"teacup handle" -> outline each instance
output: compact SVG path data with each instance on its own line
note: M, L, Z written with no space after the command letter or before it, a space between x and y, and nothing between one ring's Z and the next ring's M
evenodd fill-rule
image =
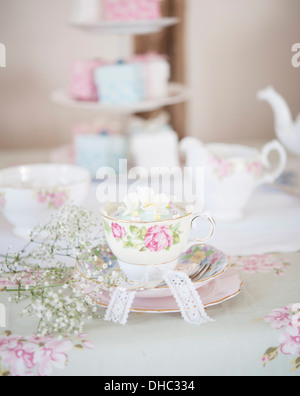
M212 238L215 232L216 228L216 223L214 219L214 218L209 215L205 214L197 214L199 215L195 215L191 222L191 228L193 229L195 223L199 218L208 220L212 227L211 231L209 235L209 236L204 239L200 239L196 238L196 239L188 243L186 250L186 251L190 249L190 248L194 246L203 244L205 243Z
M277 169L272 172L266 172L265 176L264 177L264 182L267 183L273 183L284 171L286 167L287 161L287 155L286 151L282 145L276 140L275 140L263 146L262 154L262 158L263 164L266 169L270 169L271 165L269 158L271 152L276 150L279 154L280 159L279 162Z

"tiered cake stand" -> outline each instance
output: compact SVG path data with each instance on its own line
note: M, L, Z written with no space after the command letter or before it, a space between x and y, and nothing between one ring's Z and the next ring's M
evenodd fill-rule
M167 27L172 26L178 23L180 19L171 17L169 18L162 18L155 20L131 21L101 21L93 23L86 24L82 23L69 23L73 27L82 30L88 33L97 34L132 35L140 35L156 33Z
M133 114L154 111L166 106L170 106L182 103L188 100L190 95L189 90L186 86L173 82L169 83L169 91L167 96L158 99L150 100L145 100L138 103L126 105L110 105L97 102L76 101L71 98L67 91L62 89L54 91L51 95L51 100L57 104L63 106L76 109L80 109L96 111L100 114L108 114L120 116L122 121L122 128L125 133L128 130L127 125L129 116ZM124 22L112 22L100 21L96 23L85 24L75 23L71 23L70 26L80 30L89 34L98 34L96 35L111 34L120 36L120 48L122 48L123 38L129 35L133 36L136 35L153 34L161 31L165 28L179 23L179 18L161 18L156 20ZM50 158L54 161L72 163L72 159L70 155L70 147L64 146L53 151Z

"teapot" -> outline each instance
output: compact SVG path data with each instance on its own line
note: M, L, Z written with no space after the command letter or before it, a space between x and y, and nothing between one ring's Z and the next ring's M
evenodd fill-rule
M181 151L185 154L186 160L186 166L191 168L204 167L205 173L204 193L206 209L219 221L235 221L240 220L243 216L244 209L254 191L261 185L267 183L272 183L282 174L285 169L287 161L287 153L281 144L276 140L269 143L264 146L261 152L254 148L248 146L227 144L218 143L205 145L198 139L193 137L186 137L181 141L180 146ZM273 151L279 153L279 162L274 170L271 164L270 156Z
M300 114L294 122L289 106L283 97L272 87L268 87L268 88L259 92L257 96L259 100L263 100L267 102L271 107L273 109L275 121L275 130L277 137L286 148L293 154L300 156Z

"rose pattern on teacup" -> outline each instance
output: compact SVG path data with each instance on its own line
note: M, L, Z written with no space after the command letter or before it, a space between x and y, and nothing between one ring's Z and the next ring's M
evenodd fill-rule
M162 250L166 250L172 246L174 241L173 237L173 233L171 231L169 226L163 226L161 227L157 225L149 229L144 242L146 246L149 250L153 252L157 252Z
M213 167L213 173L217 176L219 180L223 180L230 177L234 175L238 168L238 166L233 160L229 160L216 157L211 157L210 163ZM256 179L262 177L264 170L262 164L258 161L249 161L242 165L246 171L248 175L252 176Z
M145 285L154 279L158 282L162 280L165 272L174 270L182 253L191 247L208 241L212 236L215 230L215 220L206 214L194 214L193 208L184 203L175 204L176 201L163 194L157 194L149 188L139 188L135 193L131 193L124 197L123 202L110 202L99 211L103 221L107 243L118 261L119 266L129 280ZM199 218L204 218L211 224L211 234L205 239L199 239L189 242L189 238L191 229Z
M65 204L69 198L69 192L66 190L55 190L57 189L50 191L39 191L37 195L37 199L39 203L43 204L47 204L49 208L59 209L60 208L65 205Z
M111 230L113 235L115 239L122 239L126 237L126 230L118 224L116 223L112 223L112 225Z
M233 175L235 171L235 165L233 161L227 160L221 158L215 157L211 157L210 159L210 163L213 167L213 173L221 180L222 180L229 177Z
M262 164L258 161L254 161L246 163L246 169L248 173L249 174L254 176L254 178L258 179L262 177L264 170Z
M5 194L0 192L0 209L3 209L5 207L6 203Z
M146 227L139 227L132 224L129 228L129 232L127 233L125 228L117 223L113 222L110 227L108 223L104 220L104 225L106 232L110 235L112 235L117 242L122 242L124 248L133 248L141 252L151 251L152 252L159 252L164 250L168 251L173 245L180 243L180 236L182 233L180 223L176 225L155 225L148 228Z

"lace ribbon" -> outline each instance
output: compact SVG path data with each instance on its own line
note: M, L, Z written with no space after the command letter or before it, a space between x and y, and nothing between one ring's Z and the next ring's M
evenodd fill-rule
M164 280L170 289L177 303L183 318L188 324L199 325L215 321L206 314L205 309L200 297L191 280L184 272L173 272L169 271L164 276ZM110 321L124 325L127 323L128 316L137 292L138 291L130 291L119 287L114 292L106 312L105 319L106 321Z
M116 288L112 296L109 306L108 306L104 320L107 321L112 321L112 322L124 325L127 323L128 316L133 302L136 295L136 291L129 291L125 289L121 288Z
M180 309L183 319L188 323L195 325L199 325L210 322L215 321L206 314L204 306L198 293L193 283L189 277L184 273L176 271L178 272L167 272L164 277L165 281L169 287Z

